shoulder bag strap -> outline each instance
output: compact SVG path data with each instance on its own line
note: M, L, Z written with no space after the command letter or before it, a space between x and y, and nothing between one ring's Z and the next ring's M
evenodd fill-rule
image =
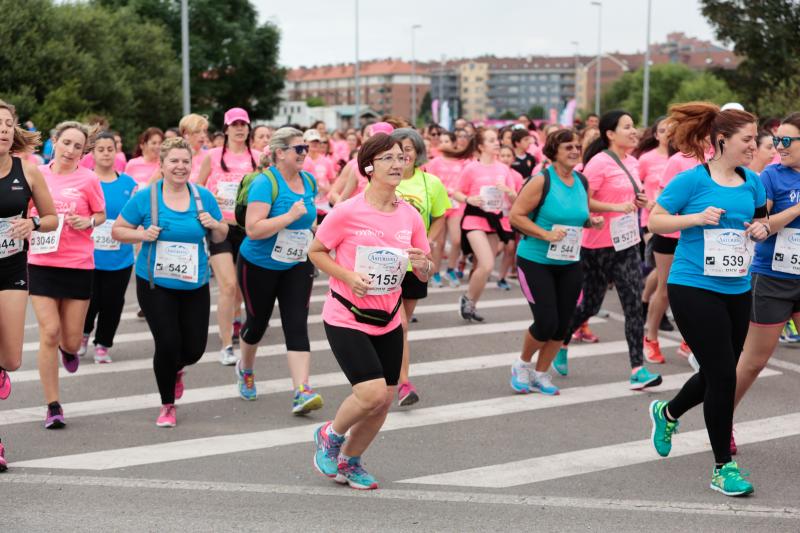
M607 149L602 152L606 154L613 159L618 166L623 170L629 179L632 186L636 195L640 194L641 191L635 180L632 176L628 170L619 158L617 154L612 151Z

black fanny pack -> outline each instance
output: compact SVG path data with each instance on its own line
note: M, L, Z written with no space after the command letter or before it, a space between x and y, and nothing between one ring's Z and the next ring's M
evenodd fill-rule
M388 325L395 316L400 307L402 300L400 296L394 308L391 312L380 309L365 309L359 308L337 292L331 289L332 296L348 309L354 316L357 322L371 325L381 327Z

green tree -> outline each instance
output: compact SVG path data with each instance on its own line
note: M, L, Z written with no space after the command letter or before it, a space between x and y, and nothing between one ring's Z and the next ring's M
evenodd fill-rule
M509 109L507 109L500 114L498 118L501 119L505 120L509 120L517 118L518 114L513 111Z
M320 97L309 97L306 101L307 106L310 107L321 107L325 105L325 101Z
M530 107L527 114L528 114L529 118L534 119L541 119L545 118L545 110L543 106L537 104Z
M664 64L653 66L650 71L650 115L654 117L665 114L669 105L685 81L693 79L698 75L688 67L682 64ZM643 70L639 69L632 72L627 72L608 89L603 96L603 109L607 110L616 109L623 109L629 112L637 124L641 119L643 92Z
M724 103L738 100L738 96L728 87L727 83L709 72L704 72L691 79L684 80L675 94L670 104L693 101L710 101L722 106Z
M266 119L272 117L280 101L279 94L284 87L285 70L278 65L280 33L275 25L268 23L259 25L256 9L249 0L192 0L189 5L190 49L190 73L193 111L207 114L216 126L222 126L222 119L225 109L232 107L245 107L253 119ZM145 19L165 25L168 29L173 50L179 55L181 50L180 13L180 0L93 0L93 2L114 9L129 7Z

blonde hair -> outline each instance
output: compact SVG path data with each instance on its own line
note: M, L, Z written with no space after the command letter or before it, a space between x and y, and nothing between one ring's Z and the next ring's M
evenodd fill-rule
M31 132L22 128L16 123L18 119L15 106L0 99L0 109L6 109L11 115L14 122L14 130L12 144L10 151L11 154L33 152L37 146L41 144L41 136L39 132Z
M185 116L179 121L179 133L183 136L189 133L198 131L209 126L209 122L207 116L192 113Z
M181 137L175 137L164 140L161 145L160 154L160 161L162 164L171 150L178 149L184 149L188 151L191 159L192 155L192 151L188 141Z
M65 121L58 124L55 128L55 139L58 140L64 132L70 129L75 129L85 135L86 142L83 148L83 154L89 153L93 148L94 141L99 129L98 125L91 126L75 121Z
M282 127L275 131L272 136L269 144L270 152L274 154L277 149L287 150L289 146L289 140L296 137L303 137L303 132L293 127Z

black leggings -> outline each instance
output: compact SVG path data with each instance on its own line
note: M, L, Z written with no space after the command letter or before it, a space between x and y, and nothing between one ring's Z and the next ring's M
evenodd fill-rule
M97 319L97 329L93 344L108 348L112 347L114 338L119 324L125 301L125 294L131 276L132 266L119 270L110 271L94 270L92 295L83 330L85 335L89 335L93 331Z
M308 261L298 264L287 270L272 270L259 267L240 256L237 262L237 276L245 304L246 320L241 332L241 337L247 344L255 345L260 342L266 331L277 298L286 347L290 351L310 351L307 323L310 297L313 284L313 265Z
M344 327L334 326L324 323L325 332L332 351L340 367L352 386L362 382L383 378L388 386L398 385L403 353L403 336L402 325L382 335L369 335L359 330Z
M582 287L582 270L580 262L564 265L549 265L533 262L518 256L517 263L520 286L530 306L534 320L528 331L536 341L563 340L567 334L570 323Z
M148 281L137 276L137 297L154 339L155 345L153 365L162 404L174 404L174 392L177 372L184 368L197 362L202 356L206 347L208 336L210 297L208 284L192 290L179 290L160 287L150 288Z
M613 248L588 249L581 248L581 261L583 269L582 300L574 314L569 332L573 332L587 320L599 312L608 289L608 281L613 281L624 312L624 326L631 367L635 368L643 365L643 351L644 321L641 298L642 290L642 281L641 262L638 247L634 246L617 253ZM572 335L566 335L565 344L569 344Z
M748 332L751 303L751 291L740 294L722 294L703 289L680 285L668 284L669 301L679 329L700 365L700 370L689 379L668 405L669 414L676 419L695 406L703 402L705 421L716 463L723 464L731 461L730 444L736 384L736 367Z

